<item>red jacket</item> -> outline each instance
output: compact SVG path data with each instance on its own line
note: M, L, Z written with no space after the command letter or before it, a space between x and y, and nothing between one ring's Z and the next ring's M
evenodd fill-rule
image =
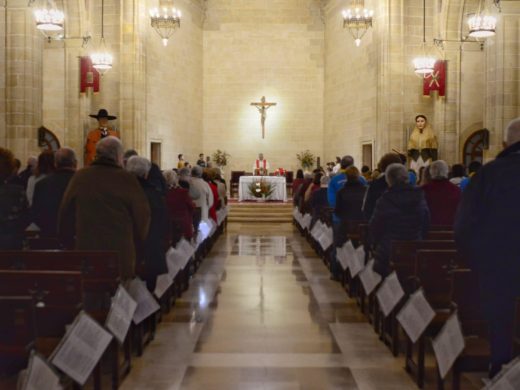
M453 184L447 179L443 179L441 180L433 180L422 187L430 211L431 225L444 225L453 226L456 213L461 196L461 192L459 187Z
M188 190L181 188L171 188L166 195L166 201L172 223L180 229L184 237L189 240L193 237L193 217L194 205L189 195Z

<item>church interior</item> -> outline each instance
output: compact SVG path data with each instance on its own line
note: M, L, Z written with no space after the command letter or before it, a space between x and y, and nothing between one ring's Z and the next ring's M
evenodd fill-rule
M357 389L364 390L445 389L520 389L520 262L513 244L518 236L520 153L520 0L0 0L0 165L0 306L6 314L0 325L0 389L224 389Z

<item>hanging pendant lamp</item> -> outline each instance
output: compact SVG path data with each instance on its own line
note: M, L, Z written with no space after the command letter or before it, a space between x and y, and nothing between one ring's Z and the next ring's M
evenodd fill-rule
M423 41L421 47L421 54L413 60L414 68L415 73L423 77L427 76L433 72L436 59L432 56L428 54L426 42L426 0L423 0Z
M102 75L112 68L113 64L113 57L108 49L105 41L104 32L104 0L102 0L101 3L102 12L101 17L101 37L99 46L97 51L91 54L90 57L92 62L92 66Z

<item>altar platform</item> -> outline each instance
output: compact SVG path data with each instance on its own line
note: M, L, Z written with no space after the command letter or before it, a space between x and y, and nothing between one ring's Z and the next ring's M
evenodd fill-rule
M273 188L273 192L266 200L278 201L287 202L287 189L286 178L283 176L241 176L239 180L238 191L238 197L239 201L254 200L256 201L258 199L251 193L250 188L251 184L258 182L262 182L270 184Z

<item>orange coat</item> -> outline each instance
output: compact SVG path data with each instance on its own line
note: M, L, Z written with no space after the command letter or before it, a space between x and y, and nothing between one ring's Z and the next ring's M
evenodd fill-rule
M96 153L96 146L97 142L101 139L101 131L98 127L97 129L92 130L88 133L85 148L84 162L84 166L90 165L94 160ZM108 127L108 132L109 136L114 136L119 138L119 132L115 131Z

